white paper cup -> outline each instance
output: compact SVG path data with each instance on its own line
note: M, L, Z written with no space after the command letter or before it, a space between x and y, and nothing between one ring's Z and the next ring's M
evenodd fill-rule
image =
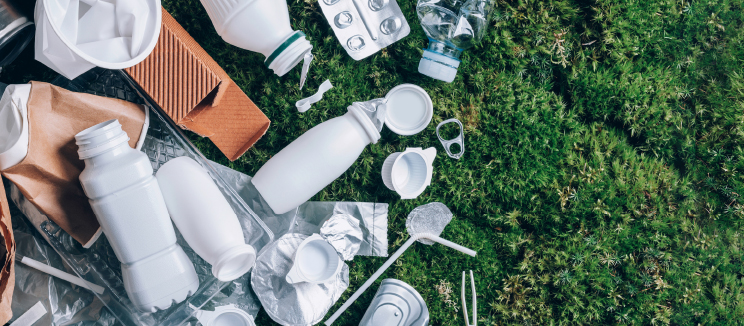
M137 55L132 57L130 52L123 57L132 58L127 60L102 60L89 53L95 53L102 55L112 55L106 52L109 48L105 46L97 46L90 50L90 45L83 45L89 47L87 52L83 50L63 33L61 24L68 24L69 22L60 23L51 18L49 12L59 16L60 9L63 11L68 8L60 8L59 0L38 0L35 11L35 20L37 27L35 45L35 58L69 79L73 79L96 66L108 69L125 69L140 63L152 52L156 45L160 34L162 18L161 0L147 0L149 14L144 29L142 43Z
M433 161L436 156L436 149L432 147L425 150L418 148L409 148L404 152L398 152L390 155L383 164L382 171L382 176L385 186L391 190L396 191L401 197L401 199L413 199L419 196L431 182L433 171Z

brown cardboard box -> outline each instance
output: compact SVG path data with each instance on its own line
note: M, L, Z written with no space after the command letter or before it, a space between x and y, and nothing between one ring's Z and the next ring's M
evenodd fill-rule
M172 119L181 127L194 132L204 137L209 137L216 146L232 161L236 160L264 135L271 122L227 74L183 28L170 14L163 9L162 27L159 41L152 53L141 63L125 70Z
M14 266L15 258L15 243L12 230L12 226L8 203L8 199L3 185L2 178L0 178L0 235L2 238L2 245L0 245L0 260L4 262L0 271L0 324L5 324L12 318L11 301L14 290L15 278Z

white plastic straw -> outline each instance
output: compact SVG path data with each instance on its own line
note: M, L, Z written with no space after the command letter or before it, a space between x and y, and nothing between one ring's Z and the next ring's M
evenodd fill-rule
M475 257L477 252L447 240L441 238L435 235L426 233L422 233L411 237L359 288L344 304L341 308L332 315L329 319L325 321L325 325L329 326L333 324L343 312L349 308L372 284L416 241L420 239L428 239L436 242L471 256Z
M22 263L28 266L48 274L85 288L89 289L99 294L103 294L105 290L103 287L86 281L78 277L65 272L45 264L24 256L21 260Z
M24 313L13 322L9 326L30 326L37 322L37 321L47 313L45 306L41 302L37 302L34 306Z

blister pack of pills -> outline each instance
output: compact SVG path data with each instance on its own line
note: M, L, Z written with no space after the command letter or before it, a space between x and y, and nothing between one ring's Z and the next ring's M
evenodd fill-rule
M371 55L405 37L410 33L410 28L396 0L320 0L319 3L326 18L333 29L336 36L351 57L356 60L361 60Z

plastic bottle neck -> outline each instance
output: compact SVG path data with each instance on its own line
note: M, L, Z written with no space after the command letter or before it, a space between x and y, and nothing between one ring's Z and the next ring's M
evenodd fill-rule
M444 55L455 59L459 59L463 51L463 50L458 48L436 40L430 38L427 50L436 53Z
M86 165L107 162L125 153L129 148L128 144L129 138L127 134L123 131L120 123L114 119L99 124L89 128L79 133L75 137L80 160L85 160Z
M347 115L351 115L359 124L365 132L369 138L371 143L375 144L380 140L381 136L379 132L376 128L374 124L370 119L363 111L362 109L353 104L348 107L348 111Z

